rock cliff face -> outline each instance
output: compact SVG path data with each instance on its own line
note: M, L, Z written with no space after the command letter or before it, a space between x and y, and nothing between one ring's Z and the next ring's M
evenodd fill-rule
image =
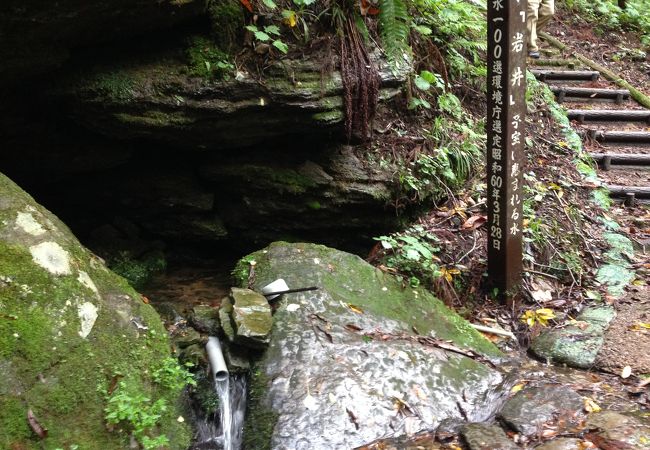
M390 275L385 274L353 255L313 244L290 244L278 242L243 259L235 272L245 284L253 280L256 290L278 278L284 278L291 289L319 285L319 291L284 295L275 313L270 345L254 368L251 389L251 401L244 439L246 449L314 449L355 448L386 435L409 435L423 429L434 429L443 422L451 426L467 420L479 422L490 418L500 405L499 399L492 397L495 392L508 392L506 377L480 358L476 360L435 345L452 342L454 348L498 358L498 350L464 321L427 292L404 287ZM462 405L453 400L463 398Z
M16 180L61 217L84 239L113 222L116 217L130 221L144 237L171 241L214 244L237 241L237 247L252 248L276 239L313 240L343 247L395 229L399 221L390 206L399 187L395 175L397 168L366 149L347 145L343 133L342 86L338 71L323 72L320 51L308 58L272 59L262 75L234 67L229 79L197 73L188 54L197 51L195 31L179 31L158 41L152 38L118 48L105 48L97 54L84 53L46 82L16 90L1 108L0 138L6 147L0 156L0 169ZM397 94L408 73L391 71L377 54L375 58L381 72L381 101L387 102ZM115 13L106 17L127 28L129 22L117 4ZM193 2L184 2L179 8L191 15ZM132 13L148 4L143 1L134 6Z
M0 67L0 82L14 84L29 76L41 74L60 66L70 57L71 50L80 47L145 34L153 30L168 28L200 14L204 9L204 2L199 0L116 0L90 0L86 1L64 0L56 2L45 2L34 0L9 0L4 2L0 14L0 59L4 62Z
M178 393L153 376L156 370L164 367L170 354L167 335L157 314L125 281L108 270L101 260L82 247L66 226L0 173L0 378L0 448L68 448L75 444L80 448L124 449L129 447L128 436L134 425L122 422L111 432L107 427L106 414L107 400L118 394L134 408L153 413L154 403L165 404L168 408L147 434L152 437L164 435L171 441L171 448L184 448L189 442L189 431L177 419ZM40 437L28 420L29 410L39 425L48 430L47 437ZM137 396L144 396L151 400L137 402Z
M272 138L310 135L313 139L333 133L340 137L343 118L342 103L342 81L338 71L327 73L323 71L325 55L319 53L297 59L284 59L270 62L263 75L252 74L242 68L226 80L192 74L187 62L186 53L191 51L179 44L176 51L167 49L155 55L136 55L132 59L123 58L109 65L95 67L92 72L78 73L75 82L61 88L62 99L71 105L75 119L89 128L112 137L125 138L141 137L183 148L194 148L213 151L267 143ZM394 72L379 56L374 56L380 70L381 86L380 98L387 100L399 93L400 84L405 81L407 72Z

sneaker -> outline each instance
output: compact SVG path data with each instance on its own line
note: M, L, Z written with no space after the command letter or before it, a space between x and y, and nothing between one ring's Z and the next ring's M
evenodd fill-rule
M540 55L539 51L530 51L528 54L529 57L535 59L539 59L540 57Z

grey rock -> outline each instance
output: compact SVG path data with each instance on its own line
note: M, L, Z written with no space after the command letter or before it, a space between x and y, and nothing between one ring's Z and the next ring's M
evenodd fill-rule
M191 327L188 327L177 330L172 337L173 340L176 346L182 349L192 345L202 343L207 340L203 337L202 337L200 333Z
M195 367L206 367L208 363L205 351L205 345L196 343L181 349L178 356L179 360L183 363L191 363Z
M318 285L321 290L285 295L275 313L270 345L254 368L251 389L254 393L245 432L245 448L257 448L270 441L273 449L296 448L324 449L353 448L387 435L400 436L426 429L435 429L444 419L454 418L462 422L464 414L474 421L488 420L499 401L491 396L504 377L488 365L410 339L413 325L424 335L434 335L493 357L500 355L499 351L458 316L424 290L404 289L398 280L376 269L356 256L318 245L274 243L262 251L250 255L241 262L239 268L247 267L251 259L256 261L256 290L278 278L284 278L290 287Z
M202 333L212 336L217 336L221 328L218 315L218 309L214 307L206 305L195 305L192 310L189 320L193 328Z
M584 416L583 411L583 402L582 397L569 388L557 385L545 385L540 387L532 387L523 389L505 403L499 414L500 419L506 423L516 431L526 436L531 436L540 432L544 424L551 424L558 427L559 432L563 432L573 426L577 425Z
M82 70L74 82L59 87L58 94L70 101L77 121L103 134L125 138L144 138L163 142L176 146L210 150L250 146L288 135L326 135L334 131L343 132L342 83L339 72L323 76L321 60L309 57L271 62L264 75L264 83L260 83L252 75L226 80L208 79L187 74L187 62L181 56L183 43L179 42L178 47L142 58L129 58L123 61L114 61L89 73ZM379 69L381 80L380 101L386 101L398 94L411 69L408 64L403 64L397 71L384 60L380 52L373 52L372 56Z
M270 305L264 296L250 289L231 288L230 298L232 302L232 311L231 315L235 330L235 334L234 343L253 348L262 349L266 347L270 340L270 335L273 322Z
M539 446L535 447L535 450L584 450L585 448L584 441L580 439L570 438L558 438L550 441Z
M223 353L228 369L232 373L246 373L250 371L251 367L250 358L247 350L245 347L230 345L224 345Z
M482 423L471 423L462 427L461 434L464 439L471 450L516 450L520 448L507 437L506 433L498 425Z
M587 308L577 317L578 321L585 322L586 326L570 325L560 329L550 330L544 332L534 339L531 345L531 351L539 357L557 364L565 364L572 367L581 368L588 368L592 367L604 341L604 334L609 324L615 317L615 310L607 305L599 307Z
M603 411L589 415L587 421L587 428L593 430L599 436L599 441L609 446L606 448L614 448L624 450L640 450L650 448L650 421L646 418L644 420L639 417L621 414L613 411Z
M226 297L221 300L221 303L218 312L219 321L221 326L221 329L227 338L230 342L234 342L235 338L235 331L231 316L232 312L232 305L231 301L229 297Z

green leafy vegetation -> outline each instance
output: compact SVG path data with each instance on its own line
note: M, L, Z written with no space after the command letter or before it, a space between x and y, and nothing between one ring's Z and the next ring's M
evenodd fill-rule
M245 28L252 32L256 40L264 43L267 42L271 42L271 46L272 45L283 53L287 54L288 50L288 45L279 38L280 34L280 29L275 25L271 25L265 26L261 29L254 25L249 25ZM270 37L275 35L275 38Z
M194 365L191 363L185 363L182 367L174 357L168 357L163 360L161 366L152 372L152 379L157 383L174 391L178 391L188 385L196 386L196 382L193 375L187 370Z
M616 2L609 0L566 0L566 6L573 11L583 16L584 19L597 24L601 27L601 32L608 30L617 30L624 28L640 33L642 42L646 45L650 45L650 16L647 11L650 11L650 1L646 0L627 0L625 8L621 9Z
M448 93L438 98L438 105L441 110L454 113L449 115L440 115L434 119L427 137L433 146L429 152L423 152L416 158L410 162L402 161L398 174L399 181L405 201L416 201L437 200L447 195L450 191L463 185L479 165L483 154L483 148L485 136L482 131L482 124L474 121L470 116L463 115L459 100L452 94Z
M147 254L140 258L136 258L127 251L119 251L115 257L109 258L108 265L111 270L126 279L130 285L137 289L140 288L150 280L152 276L165 270L167 265L163 254L159 252L152 252Z
M402 232L376 238L380 243L387 256L384 259L384 263L389 267L405 275L412 287L418 287L423 281L426 285L430 285L443 274L436 262L438 258L434 255L440 250L437 245L438 239L435 235L427 231L421 226L416 225Z
M379 22L380 30L383 46L390 58L398 58L403 51L408 47L409 29L411 18L408 12L405 0L383 0L380 2L379 15Z
M126 425L136 438L146 450L155 449L169 443L168 437L162 435L152 437L147 434L155 427L161 418L163 413L167 410L167 405L165 399L159 399L154 402L142 393L134 392L129 387L125 381L119 383L117 388L108 399L108 405L105 410L106 414L106 421L110 424L116 425L122 423Z
M119 426L121 430L131 434L145 450L153 450L167 445L171 442L168 437L163 434L157 434L157 428L169 408L168 399L157 395L157 388L154 387L150 393L145 393L137 383L131 383L128 378L118 382L115 387L109 388L100 385L99 390L104 394L107 404L105 410L105 420L110 425ZM188 364L182 367L174 357L168 357L163 360L160 366L152 371L151 380L157 385L176 394L187 385L196 385L196 381L191 373L187 371ZM118 372L114 379L121 377Z
M461 76L480 77L486 74L487 70L482 56L487 49L487 38L486 4L483 0L475 2L463 0L413 0L413 7L415 12L413 26L419 34L431 40L445 55L445 63L449 68L452 75Z

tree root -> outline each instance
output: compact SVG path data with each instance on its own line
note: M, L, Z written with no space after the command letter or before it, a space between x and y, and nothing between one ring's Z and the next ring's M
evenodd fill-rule
M348 141L352 138L353 133L363 141L369 140L370 134L370 125L375 115L379 92L380 78L376 67L370 58L356 25L352 19L345 21L344 34L340 40L340 63L343 86L345 121L345 130Z

